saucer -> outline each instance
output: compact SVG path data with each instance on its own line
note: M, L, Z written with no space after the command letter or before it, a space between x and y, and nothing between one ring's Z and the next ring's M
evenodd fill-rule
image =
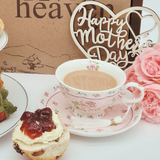
M59 112L62 118L62 124L67 127L70 132L71 133L77 135L88 137L103 137L116 135L126 131L137 124L140 120L141 119L142 109L140 105L139 104L135 104L130 110L128 114L122 123L100 128L84 129L85 128L75 129L73 126L71 120L71 116L74 116L71 112L72 107L70 105L64 97L61 91L58 83L45 90L41 96L38 102L38 104L40 108L49 107L53 110ZM124 116L126 111L127 111L127 107L126 106L122 104L117 104L119 105L116 105L106 109L105 112L106 113L103 119L110 119L114 118L118 115L122 117Z
M1 36L0 37L0 51L5 47L8 42L8 36L6 32L4 31L3 31Z

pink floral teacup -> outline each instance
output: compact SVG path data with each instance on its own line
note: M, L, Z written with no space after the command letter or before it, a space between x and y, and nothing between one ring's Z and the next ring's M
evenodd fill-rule
M141 101L143 99L144 95L144 88L138 84L134 82L132 82L125 84L126 79L126 75L123 70L119 68L119 67L107 62L98 60L86 59L78 59L74 60L68 61L60 65L56 70L55 74L59 82L60 87L63 94L70 104L72 109L71 110L74 116L78 117L89 118L102 118L105 114L104 110L109 107L113 106L114 104L121 103L125 103L125 105L130 106L130 104L136 103ZM95 91L83 90L72 87L64 83L64 78L67 74L79 70L96 70L95 74L100 71L108 74L115 78L117 82L117 85L113 88L105 90L97 91ZM128 86L129 87L135 87L139 89L141 93L139 98L128 98L127 91Z

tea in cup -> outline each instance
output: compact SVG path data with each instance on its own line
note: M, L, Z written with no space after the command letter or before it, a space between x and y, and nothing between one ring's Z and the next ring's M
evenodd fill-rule
M139 102L143 99L144 95L144 88L137 83L133 82L128 82L130 83L125 84L126 79L126 75L124 71L119 67L107 62L99 60L85 59L77 59L68 61L60 65L56 70L55 74L59 82L60 87L63 94L70 104L72 108L71 111L74 116L82 118L92 117L93 118L102 118L105 114L105 109L114 105L118 103L125 103L125 105L130 106L129 104ZM135 87L139 89L141 93L140 97L136 98L128 98L126 94L128 87Z

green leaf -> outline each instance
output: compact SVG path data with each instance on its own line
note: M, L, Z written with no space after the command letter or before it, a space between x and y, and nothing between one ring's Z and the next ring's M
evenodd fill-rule
M0 112L4 112L3 111L5 112L5 116L8 117L9 115L10 114L11 114L17 110L17 107L15 106L10 102L6 99L8 95L8 91L5 89L0 88Z
M9 115L9 114L5 111L5 115L7 119Z
M149 45L151 46L152 47L157 43L153 43Z
M2 96L3 99L6 99L8 95L8 90L1 88L0 87L0 92Z
M0 108L0 112L3 112L5 110L1 105Z
M7 112L9 114L10 114L14 113L17 109L17 107L12 106L8 108L4 111Z
M17 110L17 107L16 107L10 102L6 99L4 100L3 101L3 106L6 112L6 113L11 114Z

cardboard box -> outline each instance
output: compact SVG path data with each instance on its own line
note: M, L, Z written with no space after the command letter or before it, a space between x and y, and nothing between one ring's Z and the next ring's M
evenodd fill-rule
M86 58L84 55L75 44L71 36L69 26L70 22L70 18L74 9L78 4L82 2L81 0L62 0L58 1L54 0L0 0L0 18L4 21L5 25L5 31L7 32L9 39L8 43L4 49L0 53L0 66L4 72L36 73L54 74L57 66L66 61L73 59L82 58ZM143 1L135 0L123 0L119 1L115 0L98 0L105 4L115 13L117 13L124 9L137 4L141 5ZM139 21L137 26L138 26L137 30L139 30Z

